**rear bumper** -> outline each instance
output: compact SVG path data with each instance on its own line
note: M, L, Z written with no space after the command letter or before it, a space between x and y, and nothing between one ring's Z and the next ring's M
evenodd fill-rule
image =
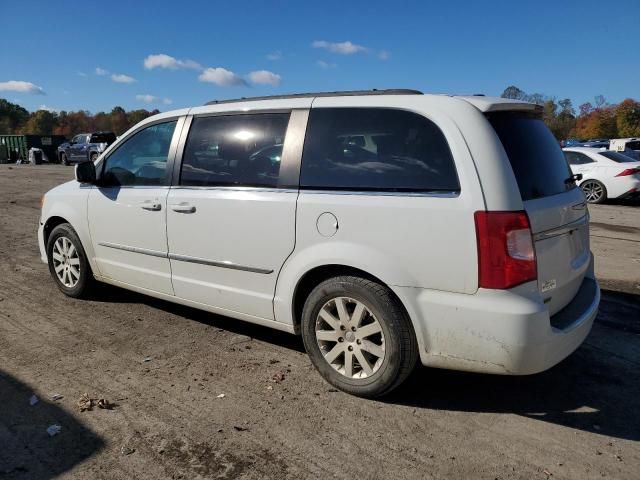
M594 278L585 277L579 291L569 305L551 318L542 300L535 300L535 285L524 286L508 291L486 290L481 289L474 295L455 294L423 290L415 295L410 308L421 346L421 360L424 365L441 368L500 374L519 375L534 374L548 369L560 362L578 348L588 335L598 311L600 296L599 286Z

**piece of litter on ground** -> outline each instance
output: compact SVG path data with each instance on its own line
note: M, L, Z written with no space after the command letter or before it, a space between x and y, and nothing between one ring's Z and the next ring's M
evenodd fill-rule
M144 362L149 362L153 359L150 357L145 357L143 361Z
M97 403L98 408L103 409L111 410L114 406L115 405L105 399L102 398L98 400Z
M29 400L29 404L32 406L36 405L39 401L39 399L35 394L31 396Z
M63 395L56 393L51 396L51 399L54 401L60 400L60 399L64 398Z
M135 449L130 447L126 445L122 445L121 450L121 454L124 455L129 455L135 452Z
M267 386L267 390L273 390L273 386L272 385L268 385L270 386Z
M216 396L218 397L215 398L225 398L225 395L226 394L222 393Z
M77 403L77 407L79 408L80 412L84 412L86 410L91 411L94 405L94 400L89 397L88 394L84 393L80 398Z
M244 431L248 430L248 428L236 425L234 425L233 428L237 431Z
M53 424L46 429L47 433L52 437L59 434L60 433L62 428L60 425L54 424Z

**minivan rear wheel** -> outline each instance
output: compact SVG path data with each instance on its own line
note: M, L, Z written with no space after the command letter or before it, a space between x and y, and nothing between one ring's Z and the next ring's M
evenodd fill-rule
M372 280L354 276L342 276L329 279L321 283L311 292L304 305L302 315L302 334L305 347L315 367L329 383L346 392L357 396L373 398L387 394L403 382L414 368L418 354L417 342L410 321L399 302L388 288Z
M607 192L605 186L600 182L596 180L588 180L583 182L580 186L584 193L588 203L597 204L603 203L607 198Z
M49 270L57 286L65 295L76 298L86 297L90 292L95 282L84 250L77 234L70 224L64 223L55 227L49 236L46 247Z

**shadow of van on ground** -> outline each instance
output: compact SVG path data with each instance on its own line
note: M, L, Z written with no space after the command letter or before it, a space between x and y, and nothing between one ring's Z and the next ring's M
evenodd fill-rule
M40 397L37 404L31 406L29 401L34 389L0 369L0 478L4 480L25 479L45 480L54 478L67 471L99 452L104 446L103 440L56 404ZM52 438L47 432L47 428L55 424L61 426L61 432Z
M418 368L403 386L386 398L386 402L440 410L470 412L511 413L572 428L629 440L640 441L640 307L640 295L603 290L600 310L591 334L580 348L557 366L540 374L519 377L487 375L422 368Z
M381 401L389 404L408 405L417 408L484 413L488 412L516 414L568 427L623 439L640 440L640 324L640 295L616 290L603 289L600 310L591 334L580 348L557 366L545 372L529 376L504 376L469 373L417 367L406 383ZM298 352L304 351L301 339L290 334L198 310L105 285L94 301L125 303L141 303L176 315L235 333L245 335Z

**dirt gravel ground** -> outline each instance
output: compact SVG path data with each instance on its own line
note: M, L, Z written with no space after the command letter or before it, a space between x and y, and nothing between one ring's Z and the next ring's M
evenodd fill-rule
M38 254L36 235L40 198L46 190L72 177L72 169L59 166L0 166L0 171L0 479L77 478L81 479L248 478L376 478L587 479L596 478L639 479L640 466L640 205L609 205L592 207L593 245L603 289L602 307L591 335L578 351L549 372L529 377L501 377L418 368L406 384L383 401L366 401L335 391L315 373L297 337L104 286L91 302L65 298L56 288ZM113 410L77 411L76 402L83 393L115 403ZM45 431L51 424L61 425L61 432L52 438ZM28 401L34 393L41 399L32 407Z

